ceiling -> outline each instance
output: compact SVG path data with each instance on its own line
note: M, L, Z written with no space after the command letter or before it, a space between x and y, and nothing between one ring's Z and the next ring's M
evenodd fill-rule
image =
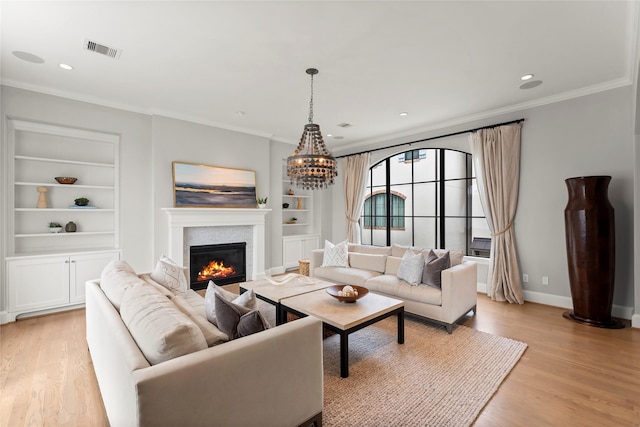
M549 2L533 1L503 2L473 1L253 1L126 1L4 1L0 2L1 26L1 80L4 84L149 114L158 114L241 131L296 144L308 119L310 80L304 69L314 67L320 70L314 81L314 121L320 125L329 148L340 150L389 138L429 130L632 83L636 53L638 6L636 2L588 1ZM118 60L83 49L86 39L121 50ZM533 73L542 84L532 89L520 89L522 74ZM39 64L18 59L13 51L28 52L45 60ZM59 68L60 62L74 66L73 71ZM353 125L347 128L339 127L340 122Z

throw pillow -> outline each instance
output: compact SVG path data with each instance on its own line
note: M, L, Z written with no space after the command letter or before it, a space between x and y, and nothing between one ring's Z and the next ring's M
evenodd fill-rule
M397 272L397 277L415 286L419 284L422 278L424 263L424 259L422 253L415 254L411 249L407 249L403 257Z
M207 289L205 293L205 312L208 321L217 326L219 326L216 318L215 294L219 294L226 300L234 303L250 310L253 310L257 308L257 304L255 292L252 289L239 295L229 291L217 285L213 281L209 281Z
M435 254L433 250L430 250L426 258L424 265L424 269L422 277L422 283L423 283L436 288L441 289L441 275L442 271L449 268L451 263L450 260L450 253L446 252L440 258Z
M219 329L226 334L230 340L235 339L256 333L267 329L268 325L258 310L251 310L227 300L219 293L215 293L215 300L216 316Z
M331 266L338 267L349 267L348 258L348 244L347 240L336 244L325 240L325 244L322 267L327 267Z
M124 261L119 260L117 261L111 261L103 270L101 274L100 287L110 301L119 312L125 290L129 287L141 284L145 282L139 277L128 263Z
M184 273L183 268L170 259L162 255L159 260L154 270L150 275L152 279L173 292L179 294L185 294L189 288L188 281Z

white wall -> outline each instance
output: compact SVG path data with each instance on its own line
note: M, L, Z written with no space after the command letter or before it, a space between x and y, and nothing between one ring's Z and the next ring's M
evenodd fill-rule
M2 86L3 131L2 136L3 149L7 143L6 126L6 118L14 118L102 132L112 133L120 135L120 167L121 245L123 257L136 269L149 269L152 264L152 255L147 242L151 241L152 234L151 209L152 192L151 159L150 116L133 113L97 105L10 87ZM3 168L7 159L2 159Z
M168 240L166 216L160 209L173 207L172 162L174 161L252 170L256 171L256 186L258 197L269 195L270 183L270 141L264 138L208 126L160 116L152 116L152 165L154 234L153 259L168 251ZM272 213L266 216L266 240L268 248L271 240L271 234L274 227ZM268 267L269 257L265 261Z
M518 255L522 272L529 275L529 283L523 284L526 300L571 307L564 228L564 210L567 200L567 193L564 181L568 177L590 175L612 175L609 196L616 213L616 281L614 297L614 315L630 318L634 305L633 236L633 206L634 150L632 106L634 91L629 87L621 88L489 119L409 137L381 142L358 150L377 148L482 126L523 118L520 187L518 208L515 223ZM324 207L331 210L334 222L332 237L336 241L344 239L346 228L341 187L335 186L332 199L333 206ZM469 152L468 136L463 135L411 145L411 149L426 147L451 148ZM371 164L393 154L408 150L409 146L373 152ZM549 286L542 286L542 276L549 276Z

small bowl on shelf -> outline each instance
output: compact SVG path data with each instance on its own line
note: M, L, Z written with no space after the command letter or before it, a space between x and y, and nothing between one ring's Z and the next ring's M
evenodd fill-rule
M341 302L350 303L355 303L357 299L359 299L367 295L369 291L367 288L359 286L354 285L350 285L356 292L357 290L357 295L347 296L341 296L340 294L343 289L346 285L334 285L326 288L326 292L333 297L337 299Z
M58 183L63 184L74 184L77 180L77 178L73 177L55 177L55 179Z

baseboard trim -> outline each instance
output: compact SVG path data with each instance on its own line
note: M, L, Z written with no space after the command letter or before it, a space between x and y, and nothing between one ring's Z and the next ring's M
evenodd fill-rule
M6 311L2 311L1 313L0 311L0 324L4 324L9 323L8 317L8 313Z
M523 290L523 296L525 301L530 302L557 307L569 309L573 308L572 298L568 297L549 294L527 290ZM634 309L632 307L613 305L612 310L612 316L628 320L632 320L632 327L640 327L640 314L634 314ZM477 287L477 292L486 294L487 284L478 282Z
M273 276L274 275L280 274L284 274L286 270L284 267L285 266L279 266L277 267L273 267L267 271L269 275Z
M640 314L634 314L632 317L632 327L636 328L640 328Z

